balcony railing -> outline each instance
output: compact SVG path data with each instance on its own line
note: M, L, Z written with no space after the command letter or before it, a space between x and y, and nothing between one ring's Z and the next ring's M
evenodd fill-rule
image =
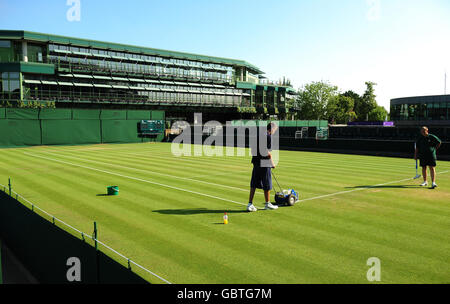
M84 103L98 103L121 104L167 104L191 106L200 106L205 105L221 107L235 107L249 104L248 100L244 97L238 96L229 96L225 97L213 95L193 95L189 96L173 93L169 93L151 96L125 93L119 92L93 92L62 90L49 90L42 89L38 90L28 90L23 97L24 100L42 101L69 102ZM0 99L5 100L12 100L11 96L6 93L0 93Z

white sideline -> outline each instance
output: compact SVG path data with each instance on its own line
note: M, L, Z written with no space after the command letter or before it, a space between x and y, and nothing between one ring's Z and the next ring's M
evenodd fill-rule
M408 179L404 179L375 185L363 187L356 189L344 191L319 196L300 200L297 202L301 202L313 200L323 198L337 195L349 193L359 191L375 188L381 186L398 183L411 180L414 180L414 178L406 178ZM443 171L435 174L442 174L450 172L450 170L446 170L448 171Z
M33 157L40 158L61 163L70 165L83 168L92 170L108 174L126 178L134 180L152 184L172 189L185 192L194 194L211 198L228 202L245 206L247 206L247 204L211 195L199 192L189 190L177 187L159 183L130 176L124 175L117 173L99 169L81 165L68 162L59 160L38 155L30 154L32 153L22 152L25 154Z
M212 185L218 187L227 188L231 189L245 192L249 192L249 189L245 189L236 187L213 183L195 179L186 177L182 177L158 172L149 170L145 170L121 165L103 162L95 161L96 160L85 159L77 157L70 155L66 155L53 153L51 152L41 151L41 153L46 153L48 154L57 155L61 157L65 157L80 160L98 164L118 167L121 168L148 173L150 172L157 175L171 177L169 178L173 178L192 181L205 184Z

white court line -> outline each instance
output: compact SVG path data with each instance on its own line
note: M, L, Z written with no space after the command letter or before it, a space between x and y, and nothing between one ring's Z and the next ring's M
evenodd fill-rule
M51 152L47 152L41 151L41 153L45 153L62 157L64 157L85 161L102 165L105 165L118 167L146 173L150 173L162 176L167 176L167 177L179 179L192 181L206 184L218 187L227 188L231 189L245 192L249 192L249 189L244 189L236 187L219 184L204 181L190 178L177 176L158 172L149 170L145 170L131 167L124 166L110 163L94 161L94 160L79 158L74 156L70 156L66 155L53 153Z
M30 154L32 153L23 152L23 153L32 157L39 158L70 165L91 170L100 172L121 177L156 185L180 191L198 195L207 197L228 202L245 206L248 204L237 202L232 200L219 197L199 192L189 190L177 187L159 183L134 177L120 174L118 173L108 171L95 168L81 165L68 162L59 160L38 155Z
M349 193L359 191L375 188L381 186L398 183L406 181L412 180L415 178L408 178L406 179L400 180L374 185L372 186L368 186L356 189L338 192L320 196L299 200L299 202L309 201L332 196ZM443 171L435 174L442 174L450 172L450 170L446 170L448 171Z

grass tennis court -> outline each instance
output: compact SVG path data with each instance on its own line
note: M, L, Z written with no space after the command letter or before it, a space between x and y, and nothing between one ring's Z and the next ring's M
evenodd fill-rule
M367 283L366 274L369 268L365 262L372 256L381 260L381 283L450 283L450 162L438 161L438 188L434 190L418 187L422 180L412 180L415 174L414 160L378 157L289 151L280 151L280 162L275 172L280 183L285 188L292 187L300 192L302 203L272 211L245 212L251 170L250 157L173 157L169 143L17 148L0 150L0 183L6 185L10 176L14 190L43 209L82 231L92 233L92 221L98 221L99 239L126 256L173 283ZM120 189L119 196L105 196L106 186L117 185ZM256 207L263 208L263 194L258 190L255 201ZM137 271L152 283L162 283L159 279ZM223 225L222 217L225 210L229 216L229 225Z

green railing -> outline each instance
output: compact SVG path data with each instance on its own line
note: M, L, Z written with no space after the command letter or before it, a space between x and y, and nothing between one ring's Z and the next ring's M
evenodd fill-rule
M213 95L189 94L166 93L162 93L162 96L152 96L115 92L101 92L103 91L94 92L66 90L46 90L44 89L36 90L25 88L23 100L44 101L71 102L106 103L111 103L124 104L133 103L156 104L166 103L193 106L204 105L208 105L224 107L249 106L249 97L231 96ZM0 93L0 100L14 100L9 93Z

